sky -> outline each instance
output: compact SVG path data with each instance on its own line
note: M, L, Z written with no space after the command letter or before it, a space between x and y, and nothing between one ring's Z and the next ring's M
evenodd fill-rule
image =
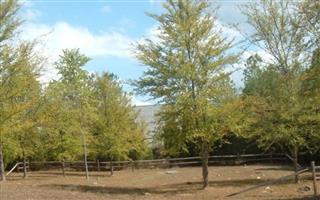
M79 48L81 53L85 54L91 58L90 62L85 66L86 70L93 73L100 73L104 71L110 72L116 74L122 82L124 90L128 92L132 92L132 88L128 83L129 80L133 80L139 78L147 67L142 65L136 60L132 54L133 44L145 38L156 39L157 31L157 23L151 18L146 15L146 13L154 13L159 14L164 12L162 5L163 1L149 0L75 0L25 0L20 2L23 4L20 14L25 21L21 29L21 35L23 39L30 40L37 39L39 43L37 50L48 59L48 63L45 67L41 81L44 82L57 78L57 74L52 63L57 60L63 49L70 48ZM230 23L236 23L243 22L247 19L241 13L238 6L248 1L242 0L222 0L215 3L220 6L218 13L218 21L217 25L221 28L223 35L229 38L233 38L237 41L241 40L241 34L227 25ZM148 96L141 96L133 95L132 100L134 105L146 105L155 103L155 101L150 101ZM242 70L240 69L231 76L238 88L242 86Z

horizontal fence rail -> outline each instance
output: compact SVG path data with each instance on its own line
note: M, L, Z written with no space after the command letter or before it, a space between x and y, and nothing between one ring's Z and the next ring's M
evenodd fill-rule
M263 187L276 184L284 181L293 179L294 177L311 171L311 173L313 184L313 193L314 199L319 199L318 192L318 187L317 180L319 180L319 176L320 166L316 166L314 161L311 161L311 166L309 167L303 168L293 173L279 178L275 180L273 180L267 181L251 187L247 188L244 189L235 193L230 194L225 197L229 197L238 195ZM288 155L285 156L291 161L294 160Z
M142 168L166 168L175 167L198 166L202 164L202 158L198 156L195 157L175 158L158 159L148 160L138 160L116 161L88 161L87 164L90 171L109 171L125 169L131 168L132 170ZM291 158L288 154L254 154L232 155L213 155L208 157L208 161L209 165L232 165L252 163L265 162L291 162ZM62 170L64 175L67 170L83 171L85 169L85 165L83 161L32 161L26 163L26 167L28 171L49 170ZM18 172L23 171L23 162L19 162L6 174L8 175L15 170Z

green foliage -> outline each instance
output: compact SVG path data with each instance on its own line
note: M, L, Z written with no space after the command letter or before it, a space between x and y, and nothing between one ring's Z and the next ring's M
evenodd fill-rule
M1 66L0 83L1 81L0 90L1 95L0 100L1 104L0 109L1 114L0 117L0 130L1 141L6 141L4 146L6 148L10 142L12 146L16 146L20 147L25 146L22 142L29 143L35 138L28 135L35 131L30 130L36 128L36 111L39 103L40 95L40 85L37 79L37 72L39 69L39 60L33 53L33 44L23 43L16 49L6 47L5 51L6 53L3 58L7 63ZM18 156L22 150L18 148L14 151ZM19 143L15 145L11 143L15 142ZM12 138L14 141L10 141Z
M301 125L299 121L299 117L302 105L298 98L300 84L298 79L299 77L294 78L287 75L285 76L275 69L273 65L261 66L257 66L255 62L251 62L249 57L247 68L245 75L245 87L243 91L246 103L247 115L249 118L247 123L250 128L245 131L247 135L258 142L259 146L266 150L276 147L286 151L288 147L291 151L296 146L304 146L306 142L305 134L301 129Z
M96 75L93 82L95 105L97 109L97 119L93 127L93 131L95 140L94 144L95 152L100 159L129 159L127 158L137 159L145 155L147 149L145 145L144 139L143 127L136 123L137 112L136 114L127 95L123 92L118 80L113 74L104 73L101 75Z
M319 108L320 102L320 76L319 78L320 70L320 50L316 49L313 54L312 61L310 66L304 73L301 78L302 85L300 93L300 101L302 105L301 114L299 120L303 129L307 134L307 145L309 149L313 152L319 151L318 143L320 138L319 132L320 128L319 123L320 125L320 106Z
M45 92L46 101L43 110L43 128L42 132L46 135L45 140L46 141L45 148L48 152L48 159L59 160L74 160L79 159L81 155L86 154L92 158L104 160L111 159L127 159L130 157L135 159L139 158L145 154L147 148L144 142L143 128L136 121L136 115L130 103L130 100L122 90L120 84L114 75L106 73L99 75L91 75L83 68L90 59L80 53L78 49L71 50L64 50L62 55L56 65L60 75L60 79L49 84Z
M267 98L280 93L281 92L279 87L279 75L275 69L271 67L267 67L263 62L261 57L257 55L256 55L249 57L245 65L244 76L244 82L245 88L244 86L243 93L246 95L253 95L261 97L265 97Z
M17 13L20 8L17 1L13 0L7 0L5 1L1 1L0 4L0 57L2 54L2 52L10 39L13 39L14 36L16 36L16 31L17 29L20 25L22 21L17 17Z
M94 110L91 103L91 93L89 85L89 75L83 68L84 66L90 59L79 52L79 49L72 49L70 50L66 49L55 64L60 76L59 80L51 83L48 88L47 98L48 103L48 107L44 110L49 117L47 129L53 131L48 134L50 140L48 144L50 145L53 158L61 160L66 159L74 160L79 158L81 145L86 149L87 143L86 139L91 138L91 135L89 131L89 126ZM88 153L85 150L84 154Z
M80 154L81 141L79 136L74 127L77 123L73 112L69 112L68 106L64 100L63 85L57 82L52 82L54 83L50 83L45 92L44 97L44 105L42 108L42 119L41 123L42 125L42 129L41 133L43 137L43 145L47 155L45 159L52 160L75 160L79 158Z
M298 16L302 19L302 23L300 24L299 24L303 29L307 30L309 38L308 43L308 45L312 47L319 48L320 46L320 42L319 44L320 38L320 11L319 13L320 7L320 3L319 1L311 0L306 0L298 2L298 9L299 13Z
M168 1L164 6L166 13L159 15L149 15L159 23L159 42L155 42L148 39L136 45L136 53L137 57L142 64L150 66L140 79L135 82L138 92L150 95L164 104L163 109L159 114L159 135L170 154L178 153L188 149L186 145L191 142L195 144L198 150L205 144L207 146L220 138L227 132L230 113L226 112L226 103L232 100L234 96L234 91L227 72L225 68L236 61L237 56L227 53L231 46L230 42L220 36L220 32L215 29L216 22L215 17L211 14L217 12L209 10L209 4L204 1L179 1Z
M301 84L301 77L308 63L307 43L308 35L304 28L302 28L303 19L298 16L297 9L293 9L298 5L288 1L278 1L267 0L259 2L251 3L244 7L244 12L248 17L248 22L254 29L254 34L248 39L254 44L261 48L271 56L271 61L264 65L261 58L255 56L248 59L245 74L245 87L243 91L245 97L249 128L247 135L257 141L260 146L266 150L275 146L283 149L281 150L290 150L291 153L298 148L305 147L308 140L300 119L303 109L303 103L300 99Z
M145 40L136 45L136 56L142 64L149 67L140 79L134 82L138 93L150 95L164 105L158 117L158 129L157 136L163 144L168 155L176 155L190 151L207 156L208 152L224 142L230 133L252 139L264 150L277 149L293 151L297 152L297 148L307 148L313 152L319 151L320 95L319 2L306 0L301 2L266 0L250 3L242 9L254 31L248 38L249 43L258 47L270 55L271 59L265 61L257 55L251 56L246 63L243 93L239 99L229 76L231 65L238 61L238 56L233 54L232 45L229 39L221 37L221 31L217 30L216 9L212 9L208 1L168 0L164 5L165 13L158 15L148 14L159 23L159 41ZM107 73L91 75L84 67L91 60L77 49L64 50L55 65L59 73L59 79L51 82L48 86L41 86L38 79L43 59L34 53L34 43L20 41L16 30L22 21L16 16L20 7L15 0L0 1L0 164L3 159L7 163L24 158L40 160L76 160L88 155L92 159L106 160L139 159L145 157L149 153L145 142L144 125L137 122L137 114L130 102L129 96L122 90L120 81L114 75ZM1 173L5 167L0 165Z
M276 0L263 0L259 1L254 1L249 3L242 7L243 14L247 16L247 22L253 29L253 34L248 35L247 39L251 44L255 45L269 54L272 58L271 62L276 70L283 74L290 73L299 73L301 69L306 53L306 47L308 46L305 42L308 38L305 30L300 26L304 23L302 18L295 11L296 5L293 1L283 0L278 1Z

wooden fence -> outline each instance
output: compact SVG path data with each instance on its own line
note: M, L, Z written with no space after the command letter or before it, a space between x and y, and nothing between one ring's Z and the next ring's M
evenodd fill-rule
M142 168L168 168L173 167L196 166L201 165L201 157L187 157L185 158L173 158L149 160L121 161L88 161L88 166L91 171L109 171L112 175L114 170L118 170L131 168L132 170ZM267 162L293 162L293 159L287 154L246 154L244 155L223 155L209 156L209 165L232 165ZM320 166L316 166L314 161L311 162L311 167L304 168L299 165L300 170L296 172L286 176L278 178L278 179L266 182L253 186L232 194L227 195L228 197L237 195L269 185L273 185L283 181L288 180L295 176L311 171L313 183L314 196L318 196L317 180L320 180ZM74 170L83 171L85 167L83 161L33 161L25 163L28 171L50 169L54 169L61 170L64 177L67 170ZM15 170L18 172L23 171L23 162L17 162L11 170L6 173L9 175Z
M174 158L160 159L148 160L114 161L88 161L88 167L90 171L110 171L112 175L114 170L128 169L153 168L169 168L174 167L195 166L199 166L202 162L201 157L187 157L185 158ZM264 162L289 162L292 158L286 154L245 154L243 155L221 155L209 156L209 165L232 165L253 163ZM63 176L67 170L71 170L82 171L86 168L83 161L33 161L26 163L26 167L28 171L47 170L62 170ZM23 168L23 162L19 162L6 174L8 175L15 170L19 173Z
M320 175L318 171L320 170L320 166L316 166L314 161L312 161L311 164L311 170L312 174L313 186L314 196L318 196L317 181L318 180L320 180L320 176L319 178Z
M271 185L277 184L284 181L289 180L298 175L312 171L311 172L313 184L313 197L314 195L315 199L319 199L318 193L317 180L320 180L320 166L316 166L314 161L312 161L310 167L303 168L296 172L279 178L275 180L268 181L242 190L235 193L230 194L225 197L229 197L234 196L250 191L255 190L259 188Z

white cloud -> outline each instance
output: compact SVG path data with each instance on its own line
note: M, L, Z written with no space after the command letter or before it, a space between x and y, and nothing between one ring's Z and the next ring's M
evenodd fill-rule
M97 34L90 32L86 27L81 27L73 26L65 22L59 22L51 26L40 24L29 24L24 27L24 34L27 39L31 39L38 38L40 35L46 42L46 46L51 56L55 56L59 54L62 49L69 48L80 48L82 52L91 57L100 56L131 57L130 48L133 39L130 38L117 32L106 32L101 34Z
M215 30L221 31L222 36L225 37L230 40L234 40L235 44L237 42L239 42L244 39L240 32L234 28L231 27L226 25L226 24L219 20L216 20L215 25Z
M147 38L155 42L156 42L160 41L159 36L161 34L161 30L160 30L158 25L156 25L152 26L148 31L147 29L146 36Z
M147 29L144 36L138 40L136 41L142 44L145 43L145 39L151 40L152 41L156 43L160 42L162 40L159 37L160 33L161 35L161 29L160 31L158 25L155 25L151 27L152 28Z
M255 51L253 50L247 50L247 51L243 53L242 58L242 60L246 60L251 56L255 55L256 54L260 56L262 58L263 62L268 63L273 63L273 57L267 52L263 50L260 49Z
M56 76L52 67L52 63L57 60L63 49L70 48L79 48L81 52L90 57L105 56L109 56L127 58L132 59L131 46L134 40L134 39L115 31L109 32L105 32L98 34L90 32L86 27L74 26L64 22L58 22L51 26L45 24L33 23L28 23L23 26L22 35L21 33L22 39L29 40L37 39L42 44L38 46L38 51L48 58L49 65L48 70L43 79L50 79Z
M156 102L141 100L136 97L137 96L132 96L131 99L132 104L136 106L141 106L150 105L154 105L155 103Z

